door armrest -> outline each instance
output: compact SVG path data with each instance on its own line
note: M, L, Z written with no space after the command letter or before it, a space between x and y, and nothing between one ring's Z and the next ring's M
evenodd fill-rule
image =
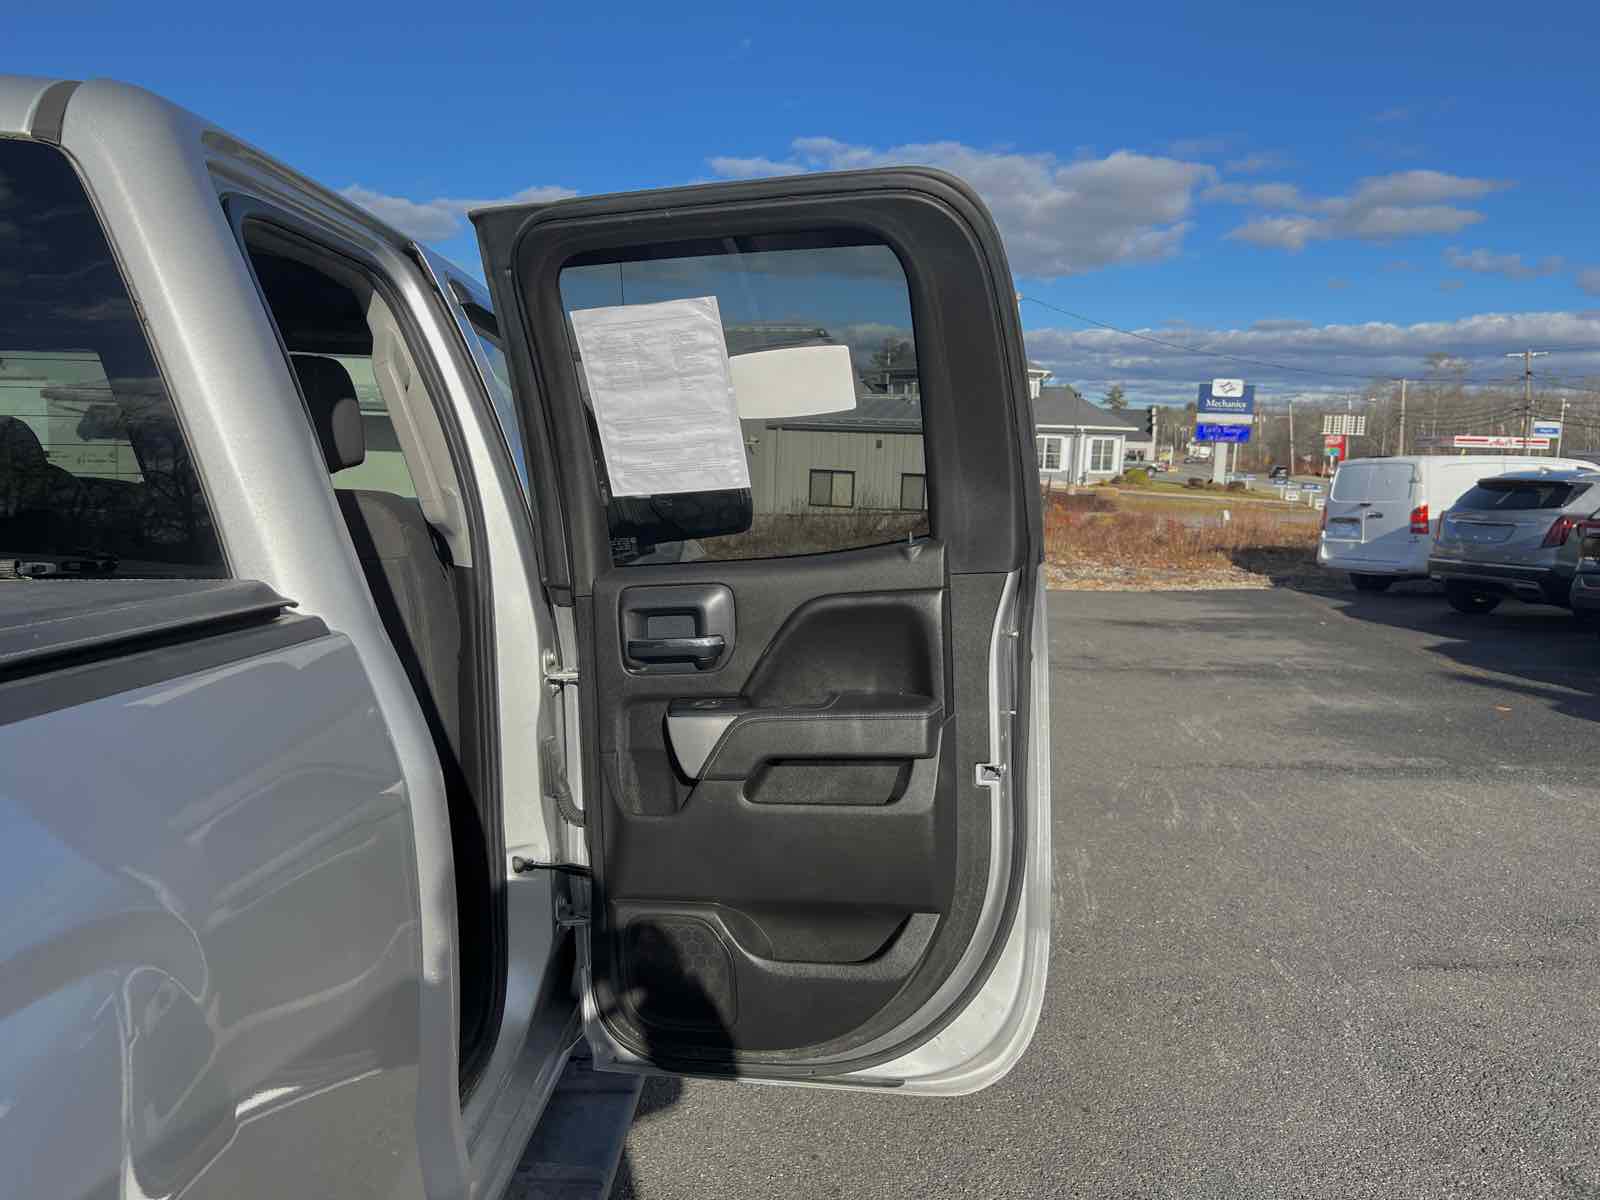
M692 779L746 779L765 763L775 760L903 760L931 757L936 751L943 718L942 706L931 697L903 694L851 693L833 696L824 705L803 707L753 707L742 699L673 701L667 715L668 736L680 768Z

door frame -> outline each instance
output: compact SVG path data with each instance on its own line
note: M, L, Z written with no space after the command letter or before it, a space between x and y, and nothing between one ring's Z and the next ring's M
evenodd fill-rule
M870 1042L871 1050L820 1063L759 1063L759 1073L769 1078L799 1080L846 1076L894 1061L956 1021L991 976L1016 926L1030 846L1037 838L1028 801L1034 696L1032 656L1042 544L1035 444L1024 351L1009 270L995 225L970 187L941 172L910 168L734 183L473 212L510 355L539 511L558 517L543 527L545 577L556 603L576 609L580 681L597 679L594 655L596 581L612 569L604 507L559 302L559 272L574 255L626 246L719 239L736 216L741 234L761 235L851 230L890 245L905 271L919 345L939 381L931 392L924 382L925 427L943 427L946 435L925 441L933 532L951 558L947 583L961 576L1004 576L1003 595L988 641L990 757L1011 768L979 783L999 799L990 843L991 865L985 895L996 893L995 867L1004 869L999 912L987 944L971 934L958 963L903 1026ZM611 1027L586 986L584 1003L593 1042L615 1064L661 1070ZM959 439L954 408L964 396L994 394L997 363L1004 418ZM908 251L947 236L954 224L972 258L947 274ZM597 778L598 696L580 682L585 778ZM588 802L594 881L604 887L600 803ZM673 1072L715 1075L751 1074L737 1059L723 1072L700 1063L671 1062ZM672 577L666 567L632 567L638 585ZM1009 727L1010 754L1002 760L994 731L999 720ZM981 288L949 286L948 276L970 286L974 263L984 276ZM936 996L944 1009L918 1023ZM945 414L935 421L930 402ZM960 971L974 957L970 977Z

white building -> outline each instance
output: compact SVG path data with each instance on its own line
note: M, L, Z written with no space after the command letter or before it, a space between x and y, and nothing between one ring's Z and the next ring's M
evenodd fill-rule
M1040 387L1034 399L1037 459L1041 480L1070 483L1092 483L1121 474L1129 440L1153 453L1153 442L1143 429L1143 413L1135 417L1094 406L1069 387Z
M803 513L860 511L917 512L927 508L920 398L913 387L898 394L859 394L854 410L803 417L743 422L751 479L753 505L756 513Z

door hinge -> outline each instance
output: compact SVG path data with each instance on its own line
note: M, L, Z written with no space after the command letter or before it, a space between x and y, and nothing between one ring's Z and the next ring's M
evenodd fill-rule
M580 679L577 668L562 668L553 651L547 649L543 655L542 664L544 681L554 692L564 686L576 685Z

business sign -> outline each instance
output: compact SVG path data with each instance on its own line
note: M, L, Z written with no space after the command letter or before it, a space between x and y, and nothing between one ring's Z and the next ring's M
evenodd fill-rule
M1323 418L1323 433L1353 436L1365 436L1367 417L1363 414L1343 413L1345 414L1325 414Z
M1452 439L1452 446L1456 448L1479 449L1516 449L1545 450L1551 447L1551 438L1542 436L1526 438L1504 435L1455 435Z
M1323 438L1325 447L1332 448L1336 447L1342 449L1345 443L1345 434L1325 433Z
M1235 421L1219 423L1210 421L1197 421L1194 440L1201 442L1228 443L1244 443L1250 440L1251 425Z
M1562 421L1556 420L1534 420L1532 424L1532 434L1540 437L1557 438L1561 436L1563 425Z
M1211 383L1199 385L1197 407L1198 415L1207 423L1248 425L1253 422L1255 399L1254 387L1237 380L1215 380ZM1224 385L1219 392L1218 384Z

